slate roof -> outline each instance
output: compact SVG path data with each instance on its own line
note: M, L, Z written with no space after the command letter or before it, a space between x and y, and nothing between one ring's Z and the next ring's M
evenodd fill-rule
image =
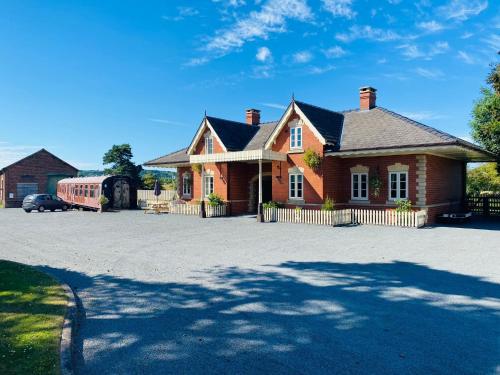
M187 148L182 149L163 156L144 163L145 166L152 166L168 164L180 164L189 163L189 156L187 153Z
M294 102L323 137L328 144L336 145L339 143L342 132L344 117L342 113L337 112L322 108L298 101Z
M259 126L238 122L207 116L208 121L228 151L239 151L243 150L259 131Z
M446 133L420 123L381 107L376 107L370 110L364 111L355 110L343 112L344 119L343 130L340 144L339 151L349 151L369 149L378 149L403 147L460 144L475 148L479 147Z
M258 131L245 147L244 150L248 150L263 149L267 140L278 124L278 120L273 122L263 123L258 126Z
M353 110L338 112L322 108L299 101L294 102L327 142L327 150L336 151L352 151L447 145L459 145L488 154L488 152L476 145L381 107L375 107L369 110ZM279 122L278 121L254 125L206 116L209 122L228 151L237 151L263 149ZM189 157L186 148L148 162L144 164L151 166L164 164L189 163Z

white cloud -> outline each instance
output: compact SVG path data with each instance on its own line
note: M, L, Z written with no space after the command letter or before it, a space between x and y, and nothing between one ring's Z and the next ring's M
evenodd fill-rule
M442 115L431 111L418 111L414 112L402 112L401 114L406 117L407 117L416 121L420 121L433 120L445 118L446 117Z
M322 67L314 66L313 66L308 69L308 73L311 74L317 75L326 73L335 69L336 67L333 65L327 65Z
M260 47L262 48L259 48L256 55L256 59L259 61L263 62L267 62L272 60L272 54L269 48L265 47Z
M162 16L163 19L170 21L180 21L188 17L192 17L198 15L200 11L192 7L188 7L180 6L176 8L177 10L177 15L175 16Z
M466 32L461 35L461 39L468 39L474 35L474 34L470 32Z
M204 50L223 55L243 46L246 42L258 39L268 39L269 35L273 33L281 33L286 32L287 20L291 20L306 21L312 19L312 13L305 0L268 0L259 11L252 11L247 16L240 19L228 28L217 31L215 36L209 39Z
M352 19L356 16L356 12L352 8L352 0L322 0L324 9L331 14L336 17L343 17L348 19Z
M449 50L450 48L448 43L444 41L438 41L428 47L424 52L421 48L414 44L404 44L396 47L402 51L403 56L409 59L415 59L422 58L428 60L437 55L442 54Z
M378 65L379 64L383 64L387 63L387 59L385 58L381 58L377 60Z
M385 30L377 28L373 28L368 25L363 26L355 25L350 27L348 33L337 33L335 37L339 40L343 42L350 42L354 40L360 39L364 39L377 41L381 42L392 41L402 39L402 36L391 30Z
M458 51L458 55L457 53L458 58L467 64L473 64L475 63L475 59L465 52L463 51Z
M185 124L180 122L163 119L155 118L149 118L148 120L152 122L160 123L164 124L180 126L185 126Z
M482 41L486 43L493 51L498 52L500 49L500 35L496 34L492 34L487 37L482 39Z
M441 24L433 20L431 21L417 23L417 27L425 31L432 33L440 31L444 29L444 26Z
M338 46L334 46L322 51L327 58L338 58L345 55L347 53L346 52L342 47Z
M209 62L211 60L207 57L197 57L189 60L183 65L188 66L200 66L205 64Z
M298 52L293 55L293 61L296 63L301 63L299 64L306 63L312 60L313 56L309 51L302 51Z
M443 6L439 8L440 13L447 19L455 20L460 21L464 21L474 16L476 16L486 9L488 6L488 1L484 0L451 0L448 4Z
M280 104L276 103L259 103L263 106L275 109L284 110L288 107L285 105Z
M419 75L425 78L432 79L438 79L442 77L443 76L443 72L438 69L427 69L419 67L420 68L415 69L415 72Z

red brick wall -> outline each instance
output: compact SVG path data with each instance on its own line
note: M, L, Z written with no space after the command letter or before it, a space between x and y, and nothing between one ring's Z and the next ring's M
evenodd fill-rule
M299 153L289 153L288 155L287 162L272 162L273 201L287 202L289 193L288 188L289 180L288 173L288 169L296 166L304 169L304 182L303 193L305 204L321 204L323 201L323 174L321 170L317 171L312 170L304 163L304 152ZM311 149L319 153L322 158L324 154L323 146L306 124L302 126L302 140L303 150ZM275 144L271 147L273 151L287 153L290 151L290 142L289 138L290 134L289 128L286 124L277 136ZM295 114L289 121L299 117Z
M4 207L20 207L22 203L22 198L17 197L17 183L38 183L38 193L45 193L47 190L48 176L52 174L57 175L76 176L78 171L55 157L43 150L7 168L4 174L5 184ZM9 200L9 193L14 193L14 198Z
M431 155L427 155L426 198L426 204L431 206L436 205L438 206L428 208L428 213L429 223L433 223L439 214L449 212L454 212L462 210L462 203L465 198L465 179L466 177L464 169L466 168L464 162L440 157Z
M400 163L409 166L408 176L409 184L408 197L414 205L416 202L416 155L403 155L399 156L393 156L354 158L346 158L328 157L325 166L325 173L327 177L325 180L325 194L334 198L337 203L348 203L351 198L351 173L350 168L361 165L369 168L368 179L378 174L383 184L379 197L373 196L371 188L369 186L369 198L370 204L385 205L389 199L388 182L388 167L396 163Z

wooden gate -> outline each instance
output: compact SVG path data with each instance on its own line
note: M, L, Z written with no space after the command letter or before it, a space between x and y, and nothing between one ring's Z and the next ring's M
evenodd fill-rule
M475 214L490 217L500 217L500 196L496 196L474 197L470 196L467 198L467 202L469 210Z
M126 209L130 208L130 187L127 181L123 179L119 179L115 181L113 188L113 209Z

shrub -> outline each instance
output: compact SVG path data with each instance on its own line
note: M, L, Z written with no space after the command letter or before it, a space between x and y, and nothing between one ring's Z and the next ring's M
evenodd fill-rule
M208 205L213 207L222 205L223 203L223 201L221 197L214 193L212 193L208 195Z
M307 149L304 154L303 160L308 167L312 169L316 169L320 166L321 162L321 157L318 153L311 149Z
M202 164L196 163L191 166L192 171L197 173L200 174L201 174L202 168Z
M397 207L396 208L396 212L411 212L412 210L412 204L410 200L397 199L396 202Z
M282 204L278 202L272 201L268 201L270 202L263 203L263 208L281 208L282 206Z
M106 196L102 195L101 195L99 199L99 203L101 206L105 206L109 203L109 199Z
M335 201L331 198L327 196L321 208L322 211L334 211L335 209Z

